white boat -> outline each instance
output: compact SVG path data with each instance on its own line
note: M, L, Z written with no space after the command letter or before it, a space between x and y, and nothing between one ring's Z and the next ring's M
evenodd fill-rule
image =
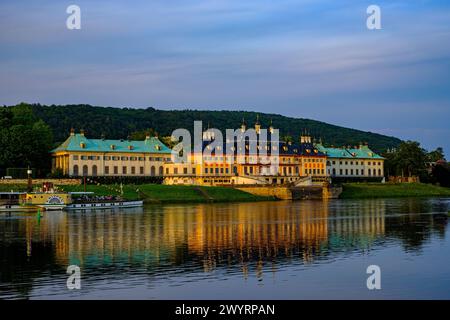
M123 201L113 201L95 202L75 203L71 203L64 208L67 210L99 210L104 209L125 208L143 207L143 200L130 201Z

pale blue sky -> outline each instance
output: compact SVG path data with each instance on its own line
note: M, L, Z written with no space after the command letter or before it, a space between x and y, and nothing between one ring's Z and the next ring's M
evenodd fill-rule
M0 1L0 104L14 104L22 101L49 104L87 103L95 105L123 107L154 107L164 109L224 109L260 111L314 119L336 124L420 141L428 149L442 146L450 154L450 1L436 1L278 0L164 0L120 1L112 0L90 1L30 1ZM366 28L366 7L375 3L382 8L382 30L371 31ZM66 29L66 7L71 4L80 5L82 13L82 30Z

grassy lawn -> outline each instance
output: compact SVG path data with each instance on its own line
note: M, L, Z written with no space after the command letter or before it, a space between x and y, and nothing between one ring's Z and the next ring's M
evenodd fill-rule
M206 187L184 186L173 186L154 184L144 184L142 185L123 185L124 198L129 200L142 199L150 203L172 203L195 202L228 202L251 201L274 200L274 198L257 196L235 189L224 187ZM97 195L119 195L120 185L88 185L86 187L86 191L93 192ZM66 192L80 192L84 191L84 185L59 185L59 189ZM7 192L12 190L17 191L26 191L26 185L0 185L0 191Z
M440 187L428 184L416 183L410 183L394 184L388 183L384 184L378 183L349 183L343 185L343 192L339 198L380 198L403 197L422 197L445 196L450 196L450 188Z

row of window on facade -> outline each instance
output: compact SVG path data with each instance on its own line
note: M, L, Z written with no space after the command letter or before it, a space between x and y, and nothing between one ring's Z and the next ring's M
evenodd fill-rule
M138 157L130 156L132 157L124 156L103 156L103 160L106 161L145 161L146 157ZM73 155L72 158L74 160L101 160L100 156ZM171 158L163 157L149 157L148 160L151 161L171 161Z
M364 169L358 170L360 169L339 169L339 175L342 176L344 175L347 176L350 174L352 177L353 175L360 176L358 175L364 176ZM378 175L377 173L377 169L372 169L374 170L368 169L368 176L382 176L382 170L380 169L378 169ZM336 176L336 168L333 168L332 171L332 175L335 176ZM345 171L345 175L344 173Z
M277 162L279 159L279 157L271 157L267 156L268 157L246 156L204 156L202 161L209 162L215 162L232 161L237 162L241 159L246 161L243 162L250 163L258 163L258 162L262 163ZM303 162L324 162L326 159L314 158L306 158ZM292 157L280 157L281 161L284 163L291 163ZM293 162L301 163L301 158L295 157Z
M137 167L131 166L133 167L122 166L120 174L119 172L119 167L115 166L111 167L111 171L109 166L104 166L104 175L115 174L119 174L125 175L129 174L133 175L137 174L144 175L144 166ZM82 165L82 176L98 176L98 169L97 165L92 165L90 172L87 165ZM152 176L163 175L163 168L161 165L158 169L153 165L150 170L150 175ZM80 176L80 171L78 165L73 165L73 176Z
M370 162L370 161L366 164L369 165L369 166L373 164L374 165L381 165L381 163L380 161L376 162ZM349 162L348 161L342 162L344 161L339 161L339 165L343 165L344 162L346 166L347 164L348 166ZM361 161L360 165L364 166L364 163L365 162ZM336 163L336 161L333 160L332 163L334 166ZM359 165L359 162L357 161L356 160L355 165ZM351 161L350 160L350 165L353 165L353 161ZM330 163L326 164L329 165L330 165Z

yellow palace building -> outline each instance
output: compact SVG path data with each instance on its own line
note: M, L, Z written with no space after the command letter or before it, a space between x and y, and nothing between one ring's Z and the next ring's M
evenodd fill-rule
M147 136L144 141L126 140L91 139L86 137L83 130L78 134L72 129L70 135L65 142L52 151L52 164L53 170L59 169L64 175L72 177L89 176L163 176L163 164L171 160L171 149L162 143L158 138Z
M274 128L270 126L268 132L268 138L264 140L259 137L261 126L258 120L255 124L255 131L257 135L256 146L254 150L249 146L252 141L247 140L241 145L234 143L230 155L224 150L228 147L226 143L220 143L210 150L211 144L215 139L214 135L207 131L203 132L203 144L197 153L193 151L187 155L185 163L164 163L164 183L169 185L178 184L205 185L254 184L281 184L294 183L308 177L318 182L326 180L327 176L326 165L326 155L315 147L308 135L302 135L299 143L292 143L279 140L272 142L270 138ZM244 133L247 128L243 120L240 130ZM263 147L265 152L261 152Z

